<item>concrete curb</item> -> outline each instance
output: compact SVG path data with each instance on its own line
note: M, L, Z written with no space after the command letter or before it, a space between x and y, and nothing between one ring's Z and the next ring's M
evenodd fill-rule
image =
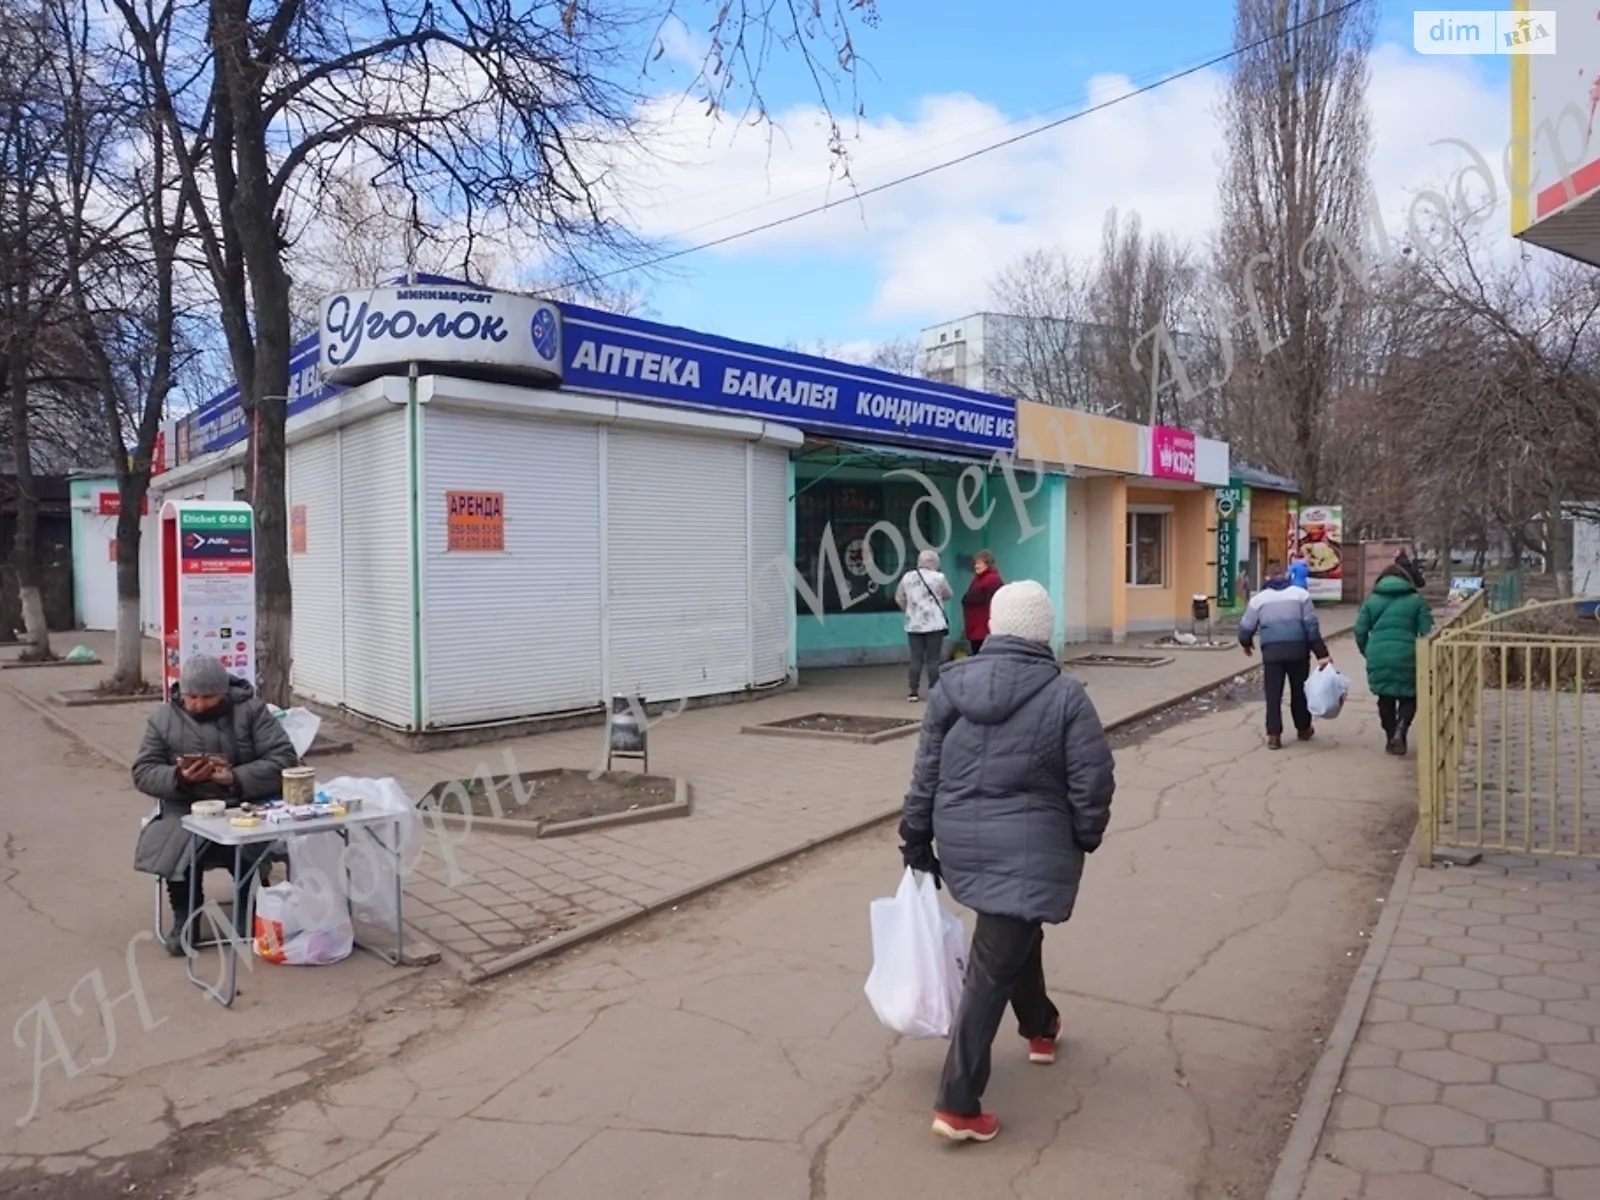
M874 745L908 736L920 732L921 720L907 720L905 724L868 734L803 729L769 724L743 726L739 731L743 734L776 737L844 742L858 744ZM851 714L819 714L808 716L834 716L845 717ZM784 718L790 721L807 718Z
M1373 990L1390 949L1418 867L1419 832L1414 832L1391 886L1383 912L1348 991L1345 1002L1303 1094L1295 1122L1281 1155L1265 1200L1299 1200L1320 1143L1343 1072L1356 1040Z
M0 663L0 670L14 670L85 667L103 665L103 660L96 658L84 660L69 661L64 658L50 661L38 662L12 660Z
M81 708L115 706L139 703L158 703L162 698L161 692L157 690L146 694L105 696L87 695L75 696L66 691L52 693L48 698L51 704L65 708Z

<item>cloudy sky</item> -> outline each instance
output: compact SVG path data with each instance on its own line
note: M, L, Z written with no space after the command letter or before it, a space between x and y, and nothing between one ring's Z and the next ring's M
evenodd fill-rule
M768 75L767 98L779 117L777 133L713 123L671 88L667 64L694 55L688 38L675 43L656 74L665 93L652 114L667 132L668 161L629 173L634 223L669 249L705 242L834 200L834 208L765 233L684 257L647 289L652 317L767 344L819 339L847 344L902 335L986 307L992 275L1018 254L1046 245L1088 255L1096 246L1107 207L1138 211L1148 226L1200 241L1213 226L1221 135L1217 109L1223 69L1198 73L972 161L859 200L831 173L826 133L810 82L787 64ZM878 0L880 27L858 31L864 118L847 126L855 187L865 190L1084 109L1225 52L1231 44L1232 0L1140 0L1139 4L1083 6L1043 0L994 0L984 7L950 0ZM1505 57L1420 56L1412 48L1412 7L1385 2L1368 99L1376 128L1372 178L1392 236L1403 235L1408 207L1421 189L1446 184L1472 160L1451 138L1476 148L1495 173L1501 201L1494 223L1505 229L1504 154L1510 125Z

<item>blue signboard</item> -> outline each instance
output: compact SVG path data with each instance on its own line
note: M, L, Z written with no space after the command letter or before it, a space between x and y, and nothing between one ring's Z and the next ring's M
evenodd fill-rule
M245 412L240 399L240 389L235 384L180 421L179 442L188 451L179 455L179 463L233 446L246 439L248 432ZM290 378L286 413L292 418L346 389L336 385L324 385L319 373L320 345L318 335L314 334L303 339L292 348L289 366Z
M986 453L1014 448L1016 407L1010 399L886 372L563 304L563 388L605 393L779 421L807 431L889 444L936 445Z

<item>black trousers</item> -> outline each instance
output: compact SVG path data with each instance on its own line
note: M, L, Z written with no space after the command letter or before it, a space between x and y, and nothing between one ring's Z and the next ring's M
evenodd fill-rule
M969 639L969 650L970 654L974 655L978 654L983 644L986 639L981 638Z
M1285 682L1289 688L1291 713L1295 729L1301 733L1312 727L1312 718L1306 701L1305 687L1310 671L1309 658L1283 662L1265 661L1264 668L1266 715L1266 732L1270 735L1281 735L1284 729L1281 710Z
M946 630L940 630L926 633L907 633L910 654L908 672L908 695L916 695L920 689L920 682L925 667L929 692L938 682Z
M1382 727L1387 735L1392 737L1399 733L1408 731L1416 716L1417 702L1415 697L1380 696L1377 701Z
M1058 1031L1059 1013L1046 994L1042 963L1042 925L1009 917L979 913L969 953L964 988L940 1082L936 1111L961 1116L978 1116L991 1069L991 1049L1008 1003L1017 1017L1019 1034L1026 1038L1053 1036Z
M235 865L233 847L219 845L209 841L202 841L198 861L190 868L200 872L197 890L202 902L204 897L203 878L206 871L215 869L228 871L231 877ZM189 881L187 876L182 881L166 880L165 884L175 923L180 926L189 916ZM265 843L245 847L242 856L242 867L246 877L253 871L263 872L267 869L274 843ZM249 933L245 926L246 914L241 904L234 914L236 928L241 937Z

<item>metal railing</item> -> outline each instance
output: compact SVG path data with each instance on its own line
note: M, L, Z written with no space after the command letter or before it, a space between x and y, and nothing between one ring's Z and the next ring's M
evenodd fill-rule
M1600 691L1600 638L1591 633L1593 622L1579 619L1574 601L1535 602L1504 612L1493 612L1493 597L1483 591L1418 645L1418 780L1421 865L1431 865L1436 847L1600 860L1600 735Z

